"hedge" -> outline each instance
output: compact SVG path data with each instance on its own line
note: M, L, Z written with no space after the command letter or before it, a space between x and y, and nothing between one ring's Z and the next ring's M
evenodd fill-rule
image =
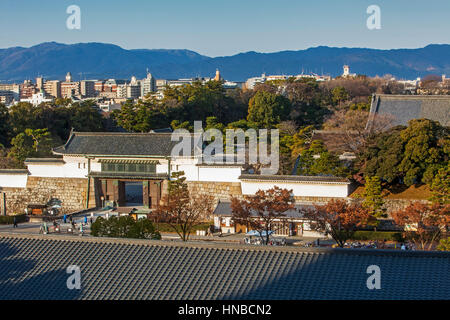
M351 238L351 240L361 240L359 241L368 240L381 240L402 242L403 240L402 233L400 232L392 232L372 231L356 231Z
M15 216L17 220L17 223L27 222L27 218L25 214L22 214L13 216L12 215L6 216L0 216L0 224L3 225L9 224L13 224L14 218Z

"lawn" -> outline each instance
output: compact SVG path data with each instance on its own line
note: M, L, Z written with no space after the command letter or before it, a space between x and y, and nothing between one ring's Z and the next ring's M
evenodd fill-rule
M430 189L428 185L413 185L409 187L402 185L396 185L394 186L384 187L382 192L383 198L388 199L393 199L416 200L427 200L431 197L431 193ZM356 198L362 194L364 190L364 186L359 186L349 197Z

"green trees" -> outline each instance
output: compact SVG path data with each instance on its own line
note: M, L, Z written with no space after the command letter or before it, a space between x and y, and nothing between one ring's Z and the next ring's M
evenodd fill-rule
M366 177L365 188L363 194L364 199L362 203L363 207L369 210L370 214L377 218L383 217L384 213L382 209L384 202L382 197L380 177L374 176L372 177Z
M298 166L297 171L297 175L327 175L340 176L344 177L349 174L348 169L342 164L337 156L329 152L325 147L322 141L314 140L309 147L301 152Z
M9 115L7 107L3 104L0 104L0 145L7 146L9 143L10 128L9 121Z
M153 129L164 127L169 125L166 112L164 108L158 105L158 103L154 100L148 100L144 101L140 100L135 104L130 100L123 104L121 110L115 110L113 113L113 118L119 126L130 132L147 132Z
M431 184L431 188L432 196L430 200L435 203L444 204L450 204L450 163L445 167L440 169L433 179Z
M25 132L19 134L12 139L11 143L12 147L8 155L10 157L14 158L18 162L18 166L21 166L23 162L26 158L33 157L38 157L47 156L51 154L51 150L52 142L51 136L47 129L25 129Z
M344 87L340 86L336 87L332 90L332 100L335 105L341 106L341 103L348 100L350 96L348 92Z
M77 131L86 132L94 132L103 131L104 127L103 118L99 112L94 101L85 101L78 104L73 104L68 108L69 118L68 124Z
M277 124L282 121L287 120L290 112L291 106L289 100L283 96L263 91L258 91L250 100L249 104L247 120L255 123L261 128L273 128Z
M307 78L287 83L285 89L286 97L290 100L292 107L291 117L298 125L303 126L314 125L312 126L319 127L322 123L325 116L330 112L327 107L327 106L331 104L331 96L327 89L322 89L314 79Z
M399 134L404 144L402 161L399 165L399 170L404 172L404 176L405 184L410 185L417 182L431 183L432 178L442 165L444 158L448 161L449 153L445 154L442 144L442 139L448 136L449 132L438 123L440 122L424 119L418 119L409 121L408 127Z
M161 239L161 235L155 229L151 221L147 219L142 219L135 221L131 216L126 216L116 217L114 216L107 219L100 217L91 225L91 235L97 237L109 237L124 238L147 239L157 240Z
M403 183L409 186L416 183L425 183L430 184L438 170L448 164L450 153L450 148L448 148L448 129L443 127L437 122L425 119L417 119L409 121L408 127L399 126L382 133L371 139L368 143L367 149L362 154L360 160L360 167L365 176L377 176L381 179L389 183Z

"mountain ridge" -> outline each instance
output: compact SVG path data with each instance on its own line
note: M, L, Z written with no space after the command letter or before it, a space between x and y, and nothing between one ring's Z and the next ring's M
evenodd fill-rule
M229 56L209 57L187 49L126 49L114 44L95 42L68 44L53 42L45 42L27 48L18 46L0 49L0 81L20 81L41 75L49 79L64 79L65 74L70 70L75 80L84 79L100 79L109 78L128 79L133 75L139 78L144 78L147 67L157 78L170 79L213 76L217 68L226 80L241 81L262 74L298 74L303 71L328 74L332 76L341 75L343 64L349 64L352 72L371 76L391 74L398 78L413 79L432 73L437 74L450 74L450 44L430 44L422 48L381 49L317 46L302 50L288 50L266 53L251 51L239 53Z

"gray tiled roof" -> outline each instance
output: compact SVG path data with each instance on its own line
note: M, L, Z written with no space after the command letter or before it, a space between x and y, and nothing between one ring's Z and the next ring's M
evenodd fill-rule
M65 145L53 149L55 154L90 155L123 156L170 156L172 149L178 142L176 141L171 141L171 134L167 133L112 133L108 132L96 133L87 133L73 132Z
M53 163L58 163L63 164L65 163L63 159L61 158L26 158L25 162L23 163L28 164L35 164L46 163L44 164Z
M0 173L5 174L18 174L16 175L28 174L28 169L0 169Z
M306 210L314 208L315 207L311 204L296 204L294 209L290 210L287 210L284 214L286 218L303 218L304 216L302 210ZM231 202L229 201L220 200L217 205L213 213L214 215L223 216L231 216L232 214L231 206ZM256 215L256 213L253 214Z
M195 300L218 299L450 299L450 253L424 252L376 251L353 249L303 249L291 247L254 247L230 245L191 243L175 243L149 240L133 241L121 239L97 239L76 237L17 235L2 233L0 237L0 299L190 299ZM381 290L367 290L366 281L369 276L366 272L369 265L378 265L381 270ZM81 270L81 290L67 290L66 283L69 276L65 270L71 265L77 265Z
M258 180L281 181L290 181L299 182L322 183L339 183L350 184L349 179L332 176L307 176L285 175L271 175L249 174L243 174L238 178L241 180Z
M368 122L368 126L369 128L376 114L387 114L393 116L392 125L407 125L408 120L424 118L440 122L444 126L450 126L450 96L441 96L435 95L431 96L413 95L375 95L372 100L371 111L371 116Z

